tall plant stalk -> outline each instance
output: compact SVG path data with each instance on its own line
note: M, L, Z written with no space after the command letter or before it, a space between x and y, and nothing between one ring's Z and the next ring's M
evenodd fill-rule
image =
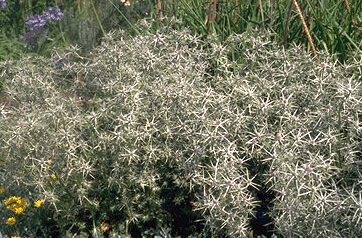
M316 57L317 56L317 52L313 42L313 40L309 32L309 30L306 23L302 13L299 6L298 2L296 0L292 0L293 4L294 4L298 15L301 21L304 31L307 36L309 42L313 53Z

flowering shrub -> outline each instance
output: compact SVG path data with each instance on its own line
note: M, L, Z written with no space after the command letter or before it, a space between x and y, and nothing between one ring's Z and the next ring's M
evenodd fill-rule
M268 211L277 232L285 237L301 237L307 229L310 237L359 237L361 224L360 193L361 166L359 162L361 158L361 87L355 76L361 65L360 58L348 66L338 66L322 55L319 63L297 47L284 52L269 40L270 36L236 35L229 39L223 47L212 39L203 40L186 30L176 31L166 27L154 33L150 29L149 23L144 20L142 34L133 37L121 31L108 34L102 44L85 57L80 57L75 51L64 53L73 61L59 72L53 62L43 58L23 58L21 62L10 62L2 67L6 103L0 104L0 158L5 166L0 169L0 183L23 193L30 201L39 201L41 197L48 204L43 211L52 215L53 229L60 233L70 230L76 232L85 231L94 236L112 231L117 224L130 224L134 230L170 226L176 217L168 206L180 204L197 212L186 214L203 221L214 236L247 237L251 232L250 223L260 204L257 194L263 190L272 191L275 197ZM19 227L19 234L31 233L30 228L26 231ZM51 230L43 230L43 235L50 238ZM166 202L173 195L171 204Z

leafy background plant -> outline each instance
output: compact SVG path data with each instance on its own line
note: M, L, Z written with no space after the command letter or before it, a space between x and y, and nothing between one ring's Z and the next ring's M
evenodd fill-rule
M67 46L71 44L76 44L83 48L84 52L99 44L100 40L109 30L122 28L127 31L138 33L134 26L134 22L145 17L155 20L155 26L160 26L165 22L173 19L182 22L182 27L187 26L194 32L205 36L212 33L216 33L220 41L224 41L233 33L242 33L256 28L260 31L268 30L276 33L274 39L287 48L294 43L305 45L307 49L311 47L305 34L305 30L297 13L293 1L278 1L272 0L268 1L252 0L248 1L204 0L199 1L191 0L130 0L128 5L117 0L108 0L102 1L86 0L66 1L62 0L40 1L31 0L27 1L14 0L16 1L8 1L6 8L0 10L0 24L1 34L5 37L4 42L18 40L19 35L25 34L25 21L27 16L40 13L51 6L60 7L65 13L65 17L62 22L51 27L49 37L43 47L36 49L38 53L51 55L51 46ZM355 51L361 53L361 5L358 0L331 1L301 0L297 1L316 48L319 51L326 51L343 61L347 60L349 53ZM9 48L9 44L1 44L0 53L0 59L18 57L18 52L22 50L22 46L15 44Z

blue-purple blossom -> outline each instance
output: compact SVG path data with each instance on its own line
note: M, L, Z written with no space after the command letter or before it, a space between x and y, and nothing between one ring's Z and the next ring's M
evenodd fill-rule
M47 11L43 13L43 17L47 20L58 21L62 20L61 19L64 15L60 8L52 7L50 7Z
M0 4L1 8L6 8L7 4L6 5L6 0L0 0Z
M26 20L26 27L30 30L24 35L19 37L25 42L26 42L26 46L24 46L28 49L33 49L37 47L40 43L40 37L45 37L47 33L47 31L45 28L47 22L52 21L59 21L64 15L60 8L52 7L51 7L46 11L42 13L44 14L38 15L28 16Z
M27 43L26 44L25 48L30 49L35 49L40 43L40 37L44 36L45 37L47 33L47 30L44 28L40 28L38 29L32 30L21 36L20 35L20 39Z
M28 16L25 23L27 27L30 31L37 30L41 28L44 28L47 22L47 19L42 15L34 15L32 16Z

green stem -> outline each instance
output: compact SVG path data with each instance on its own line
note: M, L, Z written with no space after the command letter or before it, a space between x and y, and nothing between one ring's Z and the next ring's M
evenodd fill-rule
M126 220L125 232L127 236L128 235L129 223L129 222L130 221Z
M264 15L263 8L263 4L261 0L259 0L259 4L261 13L262 26L264 30Z
M104 37L106 35L106 33L100 20L94 4L93 0L91 0L91 2L92 8L97 20L99 27L100 27Z
M108 0L115 8L121 15L131 27L137 34L141 34L140 33L135 27L120 10L112 1Z

